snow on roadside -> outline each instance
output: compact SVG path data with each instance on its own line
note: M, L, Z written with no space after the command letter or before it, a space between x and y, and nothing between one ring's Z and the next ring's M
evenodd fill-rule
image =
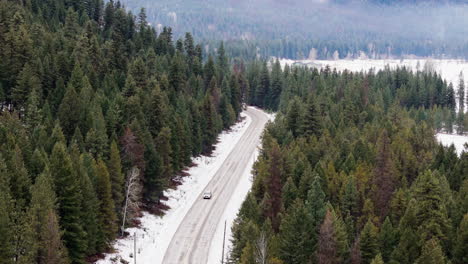
M252 186L252 167L258 156L261 145L261 140L257 148L251 157L242 175L239 183L235 190L235 194L231 197L219 222L216 229L213 240L211 242L207 264L216 264L220 263L222 256L223 242L224 226L226 222L226 235L224 249L224 257L226 258L231 247L231 242L232 234L231 230L234 221L241 206ZM266 113L270 121L274 121L276 114Z
M452 144L454 145L458 155L460 156L462 152L464 149L464 144L468 142L468 136L449 134L441 133L437 133L436 136L437 140L445 146L449 146Z
M136 234L137 256L138 263L147 263L158 264L162 262L166 250L179 225L188 211L237 143L250 125L252 119L243 113L240 116L245 117L243 121L232 126L230 131L224 132L218 137L219 141L211 157L201 156L193 159L194 166L187 171L189 176L183 178L183 182L175 189L166 190L164 193L169 200L165 202L170 208L163 217L155 216L145 212L140 219L141 223L141 227L137 228L128 228L125 230L132 235L115 241L113 246L117 253L106 254L105 258L96 262L98 264L120 263L121 258L133 264L134 259L130 257L134 250L134 239L133 234Z

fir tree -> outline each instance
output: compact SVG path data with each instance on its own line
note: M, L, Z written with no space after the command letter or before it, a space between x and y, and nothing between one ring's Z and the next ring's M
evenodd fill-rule
M59 142L54 146L50 160L50 170L55 184L55 191L57 195L57 199L59 206L58 210L61 216L60 221L60 226L64 231L63 238L71 259L72 263L82 263L86 247L85 234L80 220L81 210L81 199L82 199L78 180L75 176L71 160L69 155L66 150L65 146Z
M99 241L105 248L115 237L118 229L117 224L117 217L116 217L114 201L112 199L112 192L111 183L109 175L107 168L105 164L101 159L97 163L97 178L96 191L97 197L100 201L99 214L99 219L101 231L103 235L103 241Z
M311 260L313 253L313 246L311 243L311 238L316 236L310 221L310 217L304 206L302 201L296 200L281 222L279 236L280 236L279 255L284 262L293 264L306 263Z
M447 263L446 258L440 245L437 239L433 237L433 239L428 240L424 245L422 249L421 255L415 262L415 264L443 264Z
M71 137L75 129L76 124L78 124L80 115L80 103L78 95L75 89L72 85L68 85L67 90L61 103L58 110L58 117L60 121L61 126L63 129L64 133L67 137Z
M318 264L330 264L339 263L337 248L337 242L336 240L332 214L328 209L324 220L321 226L318 241L318 246L316 254L316 260Z
M121 160L116 141L112 141L110 148L110 155L108 163L108 169L110 177L112 193L112 197L116 207L116 211L120 211L122 204L124 196L124 180L125 182L124 176L122 172Z
M38 247L37 259L39 264L54 263L63 264L68 263L66 247L65 248L61 239L61 233L58 222L58 218L56 212L56 199L52 184L50 173L48 169L41 174L40 174L31 189L31 205L29 211L30 214L33 219L33 229L39 242Z
M381 229L379 235L379 243L381 255L381 258L387 263L390 259L391 254L393 250L396 246L398 242L398 238L396 232L396 231L393 227L391 222L389 218L387 217L381 227Z
M7 168L1 154L0 155L0 235L0 263L5 264L10 264L14 263L13 258L14 252L13 243L12 245L13 238L12 227L13 201L10 192L10 187L9 177L8 173Z
M457 90L458 102L459 112L462 113L464 113L465 105L465 84L462 71L461 73L460 71L459 79L458 92Z
M454 260L453 262L457 264L460 263L467 263L468 261L468 247L467 249L468 241L468 214L465 214L462 219L458 228L455 243L453 252Z
M371 263L374 258L378 253L379 252L378 235L378 231L377 229L371 221L368 221L361 232L360 239L360 250L363 264L367 264Z
M307 101L305 115L303 119L302 128L303 134L306 136L312 136L310 135L320 136L321 132L320 116L316 108L315 103L312 97L313 96L309 96L308 103Z

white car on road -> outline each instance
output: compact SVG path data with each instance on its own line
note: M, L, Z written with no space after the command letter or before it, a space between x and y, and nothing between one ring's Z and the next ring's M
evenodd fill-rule
M205 191L203 194L203 199L211 199L212 195L213 194L209 191Z

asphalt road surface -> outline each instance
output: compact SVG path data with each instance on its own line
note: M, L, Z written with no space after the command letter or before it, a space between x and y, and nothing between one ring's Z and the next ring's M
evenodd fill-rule
M254 152L259 143L263 129L268 120L268 116L261 111L250 107L244 112L253 120L236 145L205 188L205 190L212 192L212 198L209 200L202 199L202 193L187 213L173 237L166 252L163 260L163 264L207 264L210 246L218 224L230 199L239 183L241 177L246 168L250 159L253 158Z

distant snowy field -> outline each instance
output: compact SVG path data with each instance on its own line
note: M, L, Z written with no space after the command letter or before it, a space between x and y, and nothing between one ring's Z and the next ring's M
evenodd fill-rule
M328 65L333 69L335 68L339 71L347 70L357 72L366 71L373 69L376 71L384 69L387 65L391 68L395 68L403 66L411 68L415 71L420 70L424 70L428 68L436 72L449 83L452 83L456 92L459 82L460 73L463 74L465 82L465 96L468 92L468 86L466 82L468 81L468 62L464 60L449 60L427 59L414 59L392 60L374 60L366 59L344 60L297 60L281 59L280 62L283 68L286 64L291 65L307 66L321 68L325 67ZM463 151L464 147L463 145L468 142L468 136L454 135L438 133L436 137L438 141L447 146L454 144L459 155ZM466 106L464 111L468 111L468 106Z
M449 146L453 144L455 147L458 155L460 155L464 149L464 144L468 142L468 136L456 135L451 134L437 133L436 136L437 140L443 144L445 146ZM467 150L464 151L468 151L468 148Z

